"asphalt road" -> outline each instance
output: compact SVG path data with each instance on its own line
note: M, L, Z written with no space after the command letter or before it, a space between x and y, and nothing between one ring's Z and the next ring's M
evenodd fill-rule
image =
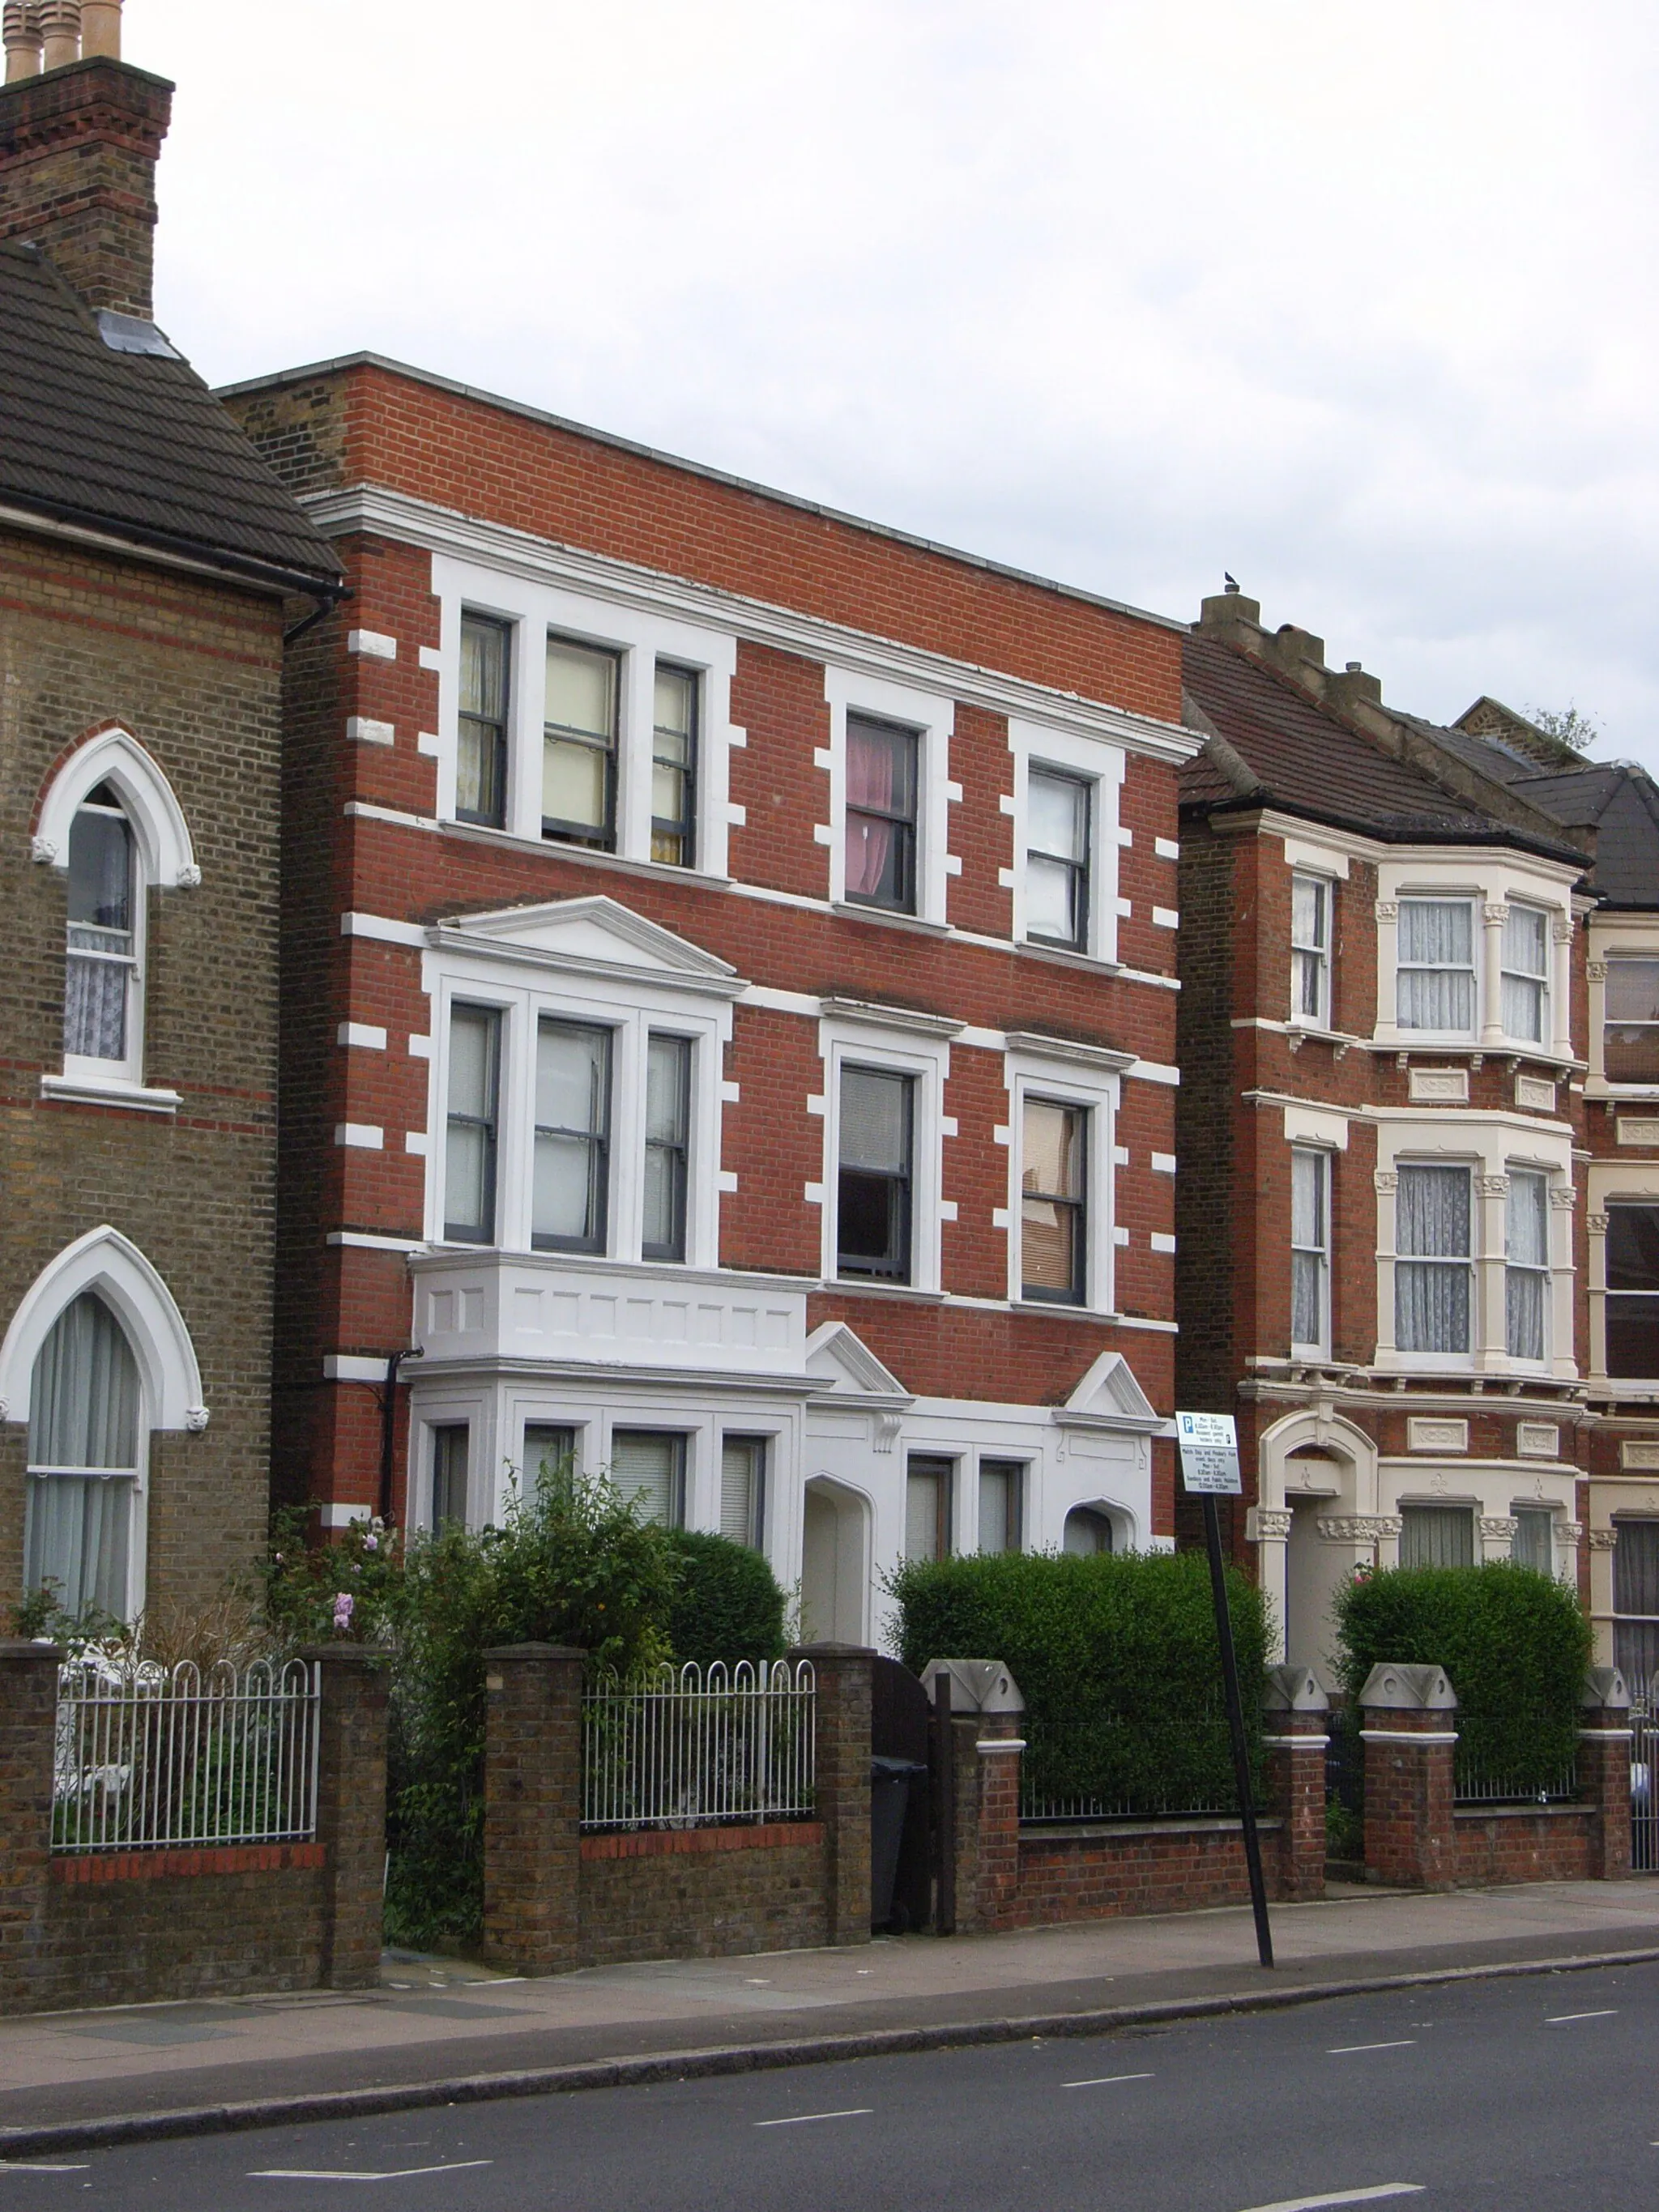
M1302 2208L1396 2203L1432 2211L1551 2212L1567 2206L1612 2212L1659 2203L1659 1968L1646 1966L1400 1992L1180 2027L501 2103L175 2142L0 2167L0 2212L327 2212L345 2203L450 2212L1303 2212Z

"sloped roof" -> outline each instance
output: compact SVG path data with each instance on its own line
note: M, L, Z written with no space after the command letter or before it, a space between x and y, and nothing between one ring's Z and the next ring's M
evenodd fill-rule
M1557 756L1568 756L1561 767L1541 772L1536 762L1521 762L1497 729L1474 733L1455 728L1435 732L1440 742L1456 741L1456 750L1486 772L1501 776L1518 797L1571 829L1591 828L1595 832L1594 860L1587 870L1589 887L1604 902L1619 907L1659 908L1659 790L1644 769L1631 763L1575 760L1565 747L1555 747Z
M16 240L0 242L0 503L93 528L135 543L190 553L232 570L296 589L335 584L341 573L335 554L187 363L149 326L122 317L96 317L36 247Z
M1207 748L1182 770L1182 796L1185 803L1212 805L1252 800L1389 840L1447 838L1491 839L1499 826L1404 762L1397 761L1281 674L1231 645L1194 634L1183 643L1183 682L1196 726L1223 742ZM1255 789L1237 773L1239 764L1255 779Z

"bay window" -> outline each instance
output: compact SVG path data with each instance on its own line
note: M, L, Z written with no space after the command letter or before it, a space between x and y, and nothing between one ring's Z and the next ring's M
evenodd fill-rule
M1659 1520L1620 1517L1613 1525L1618 1537L1613 1557L1614 1662L1636 1696L1651 1695L1659 1670Z
M1473 1267L1471 1170L1466 1166L1402 1164L1398 1170L1395 1227L1395 1343L1400 1351L1463 1355L1470 1352Z
M1086 1193L1087 1109L1026 1095L1022 1120L1020 1251L1022 1297L1051 1303L1079 1304L1085 1302L1087 1274Z
M648 1039L647 1065L644 1218L641 1252L644 1258L678 1261L685 1257L689 1149L691 1042L683 1038L653 1034Z
M1329 1200L1330 1159L1325 1151L1297 1146L1291 1151L1291 1339L1294 1346L1321 1353L1328 1348L1330 1241Z
M430 1430L431 1455L429 1528L434 1534L451 1525L466 1527L471 1425L460 1422L435 1425Z
M1540 908L1510 902L1502 928L1501 974L1501 1019L1504 1034L1512 1038L1543 1042L1547 1038L1548 974L1550 933L1548 915Z
M1450 1036L1469 1036L1474 1029L1476 1000L1473 903L1468 899L1401 898L1398 912L1397 1027Z
M1399 1555L1401 1567L1469 1567L1474 1564L1474 1514L1468 1507L1402 1504Z
M1511 1543L1511 1559L1516 1564L1547 1576L1553 1576L1553 1514L1546 1507L1517 1507L1515 1511L1516 1532Z
M1547 1176L1535 1170L1511 1170L1506 1200L1505 1273L1506 1347L1510 1357L1541 1362L1546 1354L1546 1320L1550 1282L1548 1246L1548 1190Z
M920 739L915 731L849 712L846 726L847 789L845 830L845 894L848 902L908 914L916 912L916 860Z
M113 1310L93 1291L84 1291L64 1309L36 1358L31 1387L24 1547L24 1584L28 1590L50 1589L61 1610L78 1618L94 1613L122 1618L128 1611L130 1569L141 1443L139 1373L132 1349Z
M1027 842L1024 894L1025 934L1034 940L1077 951L1088 949L1090 915L1091 784L1083 778L1033 766L1027 778Z
M1607 959L1605 990L1603 1036L1603 1073L1607 1082L1654 1086L1659 1085L1659 957L1617 957Z
M609 1194L609 1140L611 1110L611 1031L607 1029L543 1018L538 1021L537 1040L532 1243L538 1249L597 1253L605 1250Z
M542 792L542 834L544 838L611 850L616 843L617 718L620 659L615 653L550 635L547 641Z
M699 681L696 672L659 662L655 669L651 795L651 858L658 862L684 867L695 865L695 808Z
M64 1043L67 1073L77 1061L106 1075L136 1070L139 1052L137 931L139 889L132 828L112 787L105 783L94 790L74 815L69 842L68 921Z
M495 1010L459 1004L452 1008L449 1029L443 1234L447 1240L489 1244L495 1237L498 1121L500 1014Z
M1331 1026L1330 960L1332 885L1323 878L1297 872L1291 882L1291 1021L1325 1030Z
M908 1283L911 1272L915 1079L909 1075L847 1065L841 1073L839 1162L836 1197L836 1269L840 1275Z
M1659 1376L1659 1204L1612 1203L1607 1208L1605 1320L1607 1370L1608 1376L1647 1380Z
M458 819L490 827L503 827L505 820L507 749L507 709L511 633L508 624L466 612L462 617L455 808Z

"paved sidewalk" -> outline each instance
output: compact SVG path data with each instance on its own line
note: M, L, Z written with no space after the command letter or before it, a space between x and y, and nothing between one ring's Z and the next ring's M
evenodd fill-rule
M1659 1951L1659 1880L1556 1884L1431 1896L1352 1889L1317 1904L1273 1908L1277 1972L1257 1967L1249 1910L1227 1910L974 1937L880 1939L863 1948L592 1969L540 1981L511 1979L459 1962L389 1953L380 1990L158 2005L0 2021L0 2155L14 2131L137 2115L446 2082L659 2054L751 2051L753 2064L808 2057L819 2039L1043 2019L1052 2027L1091 2014L1448 1971Z

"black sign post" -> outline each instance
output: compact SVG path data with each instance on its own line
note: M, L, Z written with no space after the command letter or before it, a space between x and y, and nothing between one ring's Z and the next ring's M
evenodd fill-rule
M1260 1963L1264 1969L1274 1966L1273 1956L1236 1655L1227 1598L1217 1498L1242 1495L1235 1424L1232 1416L1181 1413L1176 1418L1184 1488L1201 1498L1218 1637L1221 1656L1224 1695Z

